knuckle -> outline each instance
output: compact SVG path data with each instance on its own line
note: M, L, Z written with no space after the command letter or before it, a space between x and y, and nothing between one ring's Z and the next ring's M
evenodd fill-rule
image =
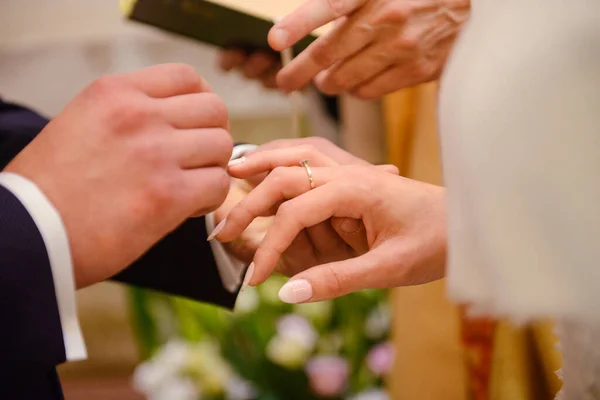
M215 121L218 125L223 126L227 125L228 119L228 110L223 100L216 94L210 93L211 94L206 94L204 107L208 108L209 113L212 121Z
M332 13L335 17L336 18L340 17L346 14L348 8L348 4L352 3L347 0L327 0L327 3L328 7Z
M166 72L171 80L177 87L184 88L190 92L199 91L203 86L204 81L195 69L190 65L183 63L172 63L174 64L169 64Z
M174 63L170 65L170 69L169 73L173 76L177 77L185 82L199 83L201 78L196 71L191 65L183 63Z
M315 137L311 137L304 139L308 146L309 145L313 147L316 151L322 151L323 149L330 148L334 146L333 142L328 139L321 137L313 136Z
M122 81L118 75L107 75L99 78L92 82L86 89L87 93L93 97L97 98L104 99L109 96L112 98L115 92L116 91L121 90L124 86Z
M329 293L333 294L338 295L342 292L343 288L343 278L337 270L330 265L323 266L324 270L325 279L323 280L325 287L324 289Z
M158 143L151 141L140 141L136 145L133 151L133 158L138 162L155 171L160 169L168 163L168 158L164 146L162 146Z
M174 203L179 185L174 177L161 175L156 174L146 186L144 196L150 206L149 211L156 215L170 209Z
M310 54L313 61L316 65L322 68L327 68L335 63L335 54L331 48L331 43L326 34L313 43L312 47L310 50Z
M405 2L393 1L388 1L383 11L382 15L386 22L391 23L396 23L403 22L409 19L410 15L410 9Z
M209 145L215 153L219 165L223 166L223 167L227 166L233 151L234 141L229 132L224 129L214 129L211 133L206 139L210 141Z
M318 152L316 148L311 144L303 144L298 147L298 148L301 158L305 159L309 159L315 155Z
M140 101L128 101L118 100L111 103L108 110L108 116L112 127L115 131L124 133L134 131L147 124L147 122L151 119L153 114L149 107L148 107Z
M398 52L412 52L418 48L419 42L416 38L408 36L401 35L394 39L392 46L394 50Z
M335 71L330 74L327 77L323 82L322 89L330 94L336 94L345 90L350 86L350 80L348 76L340 71Z
M268 176L267 179L273 183L273 185L274 185L278 186L283 184L287 175L287 171L286 167L279 166L275 168L274 168Z
M377 90L369 86L364 86L366 87L360 87L353 91L353 95L358 98L364 100L372 100L377 98L380 97L380 92Z
M294 211L293 202L289 201L285 201L287 202L282 203L279 207L276 214L276 218L283 219L288 220L286 219L291 219L294 214Z

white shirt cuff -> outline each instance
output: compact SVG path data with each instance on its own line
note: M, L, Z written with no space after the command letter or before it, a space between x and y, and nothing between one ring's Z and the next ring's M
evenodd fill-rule
M22 204L31 216L39 231L45 244L53 278L55 293L60 319L63 336L66 358L69 362L87 358L87 351L77 316L75 290L72 259L66 229L58 212L37 186L31 181L19 175L12 173L0 173L0 184L10 191Z
M213 239L210 243L212 251L220 276L224 288L232 293L236 292L241 285L246 264L227 252L223 244ZM256 148L258 146L245 144L235 146L231 159L232 160L242 157L247 152ZM205 216L207 234L209 235L215 229L214 214L210 213Z

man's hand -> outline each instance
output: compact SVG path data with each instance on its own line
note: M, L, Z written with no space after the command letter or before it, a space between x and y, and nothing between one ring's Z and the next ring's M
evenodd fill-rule
M19 174L35 182L58 210L66 226L73 258L77 287L83 287L110 277L134 261L159 240L193 214L209 212L217 208L225 198L230 187L226 166L232 151L232 140L228 132L228 118L225 106L198 74L190 66L175 64L155 66L134 72L100 78L85 89L8 165L5 171Z
M218 66L224 71L228 72L232 70L238 70L245 78L258 81L267 89L277 89L276 76L281 68L281 62L276 56L270 53L262 51L258 51L250 54L238 49L230 49L219 52Z
M335 20L333 29L314 42L279 73L277 77L278 86L286 91L293 91L305 86L315 79L316 87L326 94L349 92L361 98L376 98L400 89L435 79L439 77L454 41L469 12L470 0L308 0L303 5L276 24L269 33L269 43L277 51L289 48L313 30Z

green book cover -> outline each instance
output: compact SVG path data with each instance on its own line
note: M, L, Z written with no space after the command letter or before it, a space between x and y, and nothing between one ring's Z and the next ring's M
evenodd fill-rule
M271 51L267 41L267 35L273 25L272 21L255 16L206 0L121 0L121 8L125 15L131 20L146 24L180 35L222 48L237 47L250 52L259 49ZM316 37L310 34L293 47L296 54L305 49Z

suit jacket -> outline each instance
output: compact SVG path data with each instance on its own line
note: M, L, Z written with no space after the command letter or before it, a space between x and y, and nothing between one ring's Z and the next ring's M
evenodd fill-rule
M65 361L65 349L51 270L44 242L32 218L11 192L0 186L0 399L18 400L23 399L59 399L63 397L55 366ZM204 218L187 220L177 229L152 248L135 263L116 276L113 280L232 308L237 296L224 289L208 242ZM37 135L47 123L46 119L31 111L16 105L4 103L0 99L0 170Z

